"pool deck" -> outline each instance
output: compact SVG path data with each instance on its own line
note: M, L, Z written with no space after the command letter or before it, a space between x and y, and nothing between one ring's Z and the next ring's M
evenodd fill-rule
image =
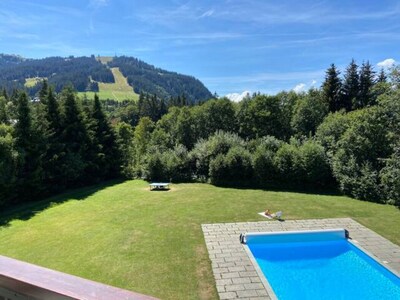
M356 243L375 257L376 260L398 273L400 273L400 247L384 238L378 234L353 220L350 218L335 218L333 219L321 219L299 220L251 222L238 223L203 224L202 228L212 267L218 293L221 300L226 299L272 299L268 293L267 289L259 276L244 247L239 241L239 237L240 233L251 232L265 232L326 229L343 228L348 230L350 238Z

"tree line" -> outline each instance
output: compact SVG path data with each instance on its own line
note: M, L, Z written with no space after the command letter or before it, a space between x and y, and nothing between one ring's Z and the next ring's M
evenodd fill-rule
M61 93L56 95L45 80L39 94L40 102L31 102L25 91L15 91L10 97L4 92L0 99L0 206L35 200L41 197L53 194L68 188L86 185L101 181L110 178L114 178L120 174L120 156L115 133L102 109L101 104L97 96L90 102L80 101L71 87L64 88Z
M134 89L137 94L143 93L156 94L161 98L176 97L186 94L188 99L193 102L203 101L212 97L212 95L208 89L197 79L191 76L184 75L154 67L138 59L131 57L122 56L113 58L114 59L107 64L111 67L119 67L122 74L126 77L128 82Z
M88 57L70 57L66 58L58 57L52 57L40 59L25 59L18 57L7 55L0 55L0 85L10 93L14 89L24 89L25 79L38 77L47 79L49 83L55 90L58 94L66 84L72 84L76 90L81 92L88 91L98 91L98 85L96 81L114 83L114 77L110 69L97 60L94 56ZM31 97L40 91L40 84L25 89Z
M334 65L328 68L322 87L301 93L283 92L273 95L254 94L236 104L226 99L213 99L195 104L181 96L166 100L150 94L142 94L137 102L118 103L111 101L100 102L96 96L94 101L76 99L73 89L67 88L57 95L45 81L39 93L40 103L29 102L25 93L20 91L8 96L5 92L0 99L0 205L29 200L56 192L62 189L83 185L118 176L177 182L194 181L209 182L219 185L265 187L306 187L325 189L338 188L346 195L370 201L400 205L400 84L399 67L394 67L388 75L381 71L376 75L368 62L359 67L352 60L342 77Z
M239 185L297 187L339 188L342 192L355 198L384 203L400 203L400 171L399 167L400 125L400 84L398 68L393 68L389 77L382 71L376 75L368 61L359 68L352 60L342 77L334 65L327 69L325 79L320 89L312 89L304 93L282 92L272 96L255 94L237 103L224 99L214 99L194 106L170 107L167 113L157 120L149 116L141 116L135 124L119 122L116 128L124 148L123 171L127 177L142 177L152 180L179 181L198 180L223 185Z

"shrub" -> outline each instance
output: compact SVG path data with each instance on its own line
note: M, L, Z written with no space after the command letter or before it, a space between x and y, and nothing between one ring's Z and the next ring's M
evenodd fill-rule
M381 170L380 174L380 178L382 185L384 193L388 203L393 204L400 206L400 147L397 147L391 157L385 161L385 167Z
M278 179L285 182L298 183L300 180L301 172L300 170L301 166L299 154L298 150L296 146L292 144L284 144L277 152L274 158L274 165L277 172Z
M256 140L255 144L255 149L252 156L252 164L254 172L254 176L257 181L257 183L263 185L267 181L277 179L277 171L275 167L274 162L275 155L278 150L282 146L283 142L272 136L267 136L260 139Z
M329 163L323 147L315 141L311 140L307 140L303 142L296 140L292 140L290 144L284 144L277 152L273 161L278 178L282 181L294 184L308 184L325 185L331 180Z
M163 161L163 158L161 153L157 151L155 151L147 156L146 162L144 166L143 174L146 179L153 181L169 181L168 174L164 171L166 171L165 165Z
M302 145L298 149L299 153L298 153L300 161L301 166L298 166L299 170L298 171L299 173L303 173L300 180L306 183L310 184L325 185L332 181L331 171L326 153L324 148L318 143L312 140L308 140Z
M197 142L193 150L191 151L190 156L193 165L195 165L195 172L196 176L203 179L208 177L209 175L210 162L219 154L225 155L231 148L235 146L239 146L244 147L246 143L236 134L229 133L218 131L213 135L206 140L201 140Z
M146 158L146 162L144 164L144 169L143 173L147 179L154 181L169 181L176 182L189 181L191 178L191 169L189 164L188 153L186 148L182 145L177 145L174 149L170 149L163 152L156 150L149 152Z
M240 184L251 180L253 171L251 161L251 155L249 151L242 147L237 146L230 149L226 155L219 154L211 161L209 174L212 183L217 184Z

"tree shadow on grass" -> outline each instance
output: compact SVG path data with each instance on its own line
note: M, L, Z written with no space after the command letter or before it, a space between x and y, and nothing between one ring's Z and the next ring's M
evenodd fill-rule
M285 184L276 183L272 182L265 185L258 185L251 182L244 182L234 183L230 182L228 183L212 184L221 188L226 188L244 190L257 190L277 192L286 192L306 194L322 195L335 196L344 196L336 187L332 186L317 186L307 185L289 184L285 183Z
M45 199L38 201L23 203L4 209L0 214L0 227L6 227L10 225L11 221L16 220L28 220L33 217L37 214L43 211L52 206L66 202L70 200L84 200L91 195L103 189L122 183L125 180L120 179L103 182L98 184L71 190L62 193L54 196L49 197Z

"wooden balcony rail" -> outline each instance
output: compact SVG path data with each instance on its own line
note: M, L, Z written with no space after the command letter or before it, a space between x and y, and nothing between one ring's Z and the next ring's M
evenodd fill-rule
M68 300L72 299L99 300L124 300L155 300L155 298L114 287L49 269L2 256L0 256L0 300L31 300L35 299L52 300Z

